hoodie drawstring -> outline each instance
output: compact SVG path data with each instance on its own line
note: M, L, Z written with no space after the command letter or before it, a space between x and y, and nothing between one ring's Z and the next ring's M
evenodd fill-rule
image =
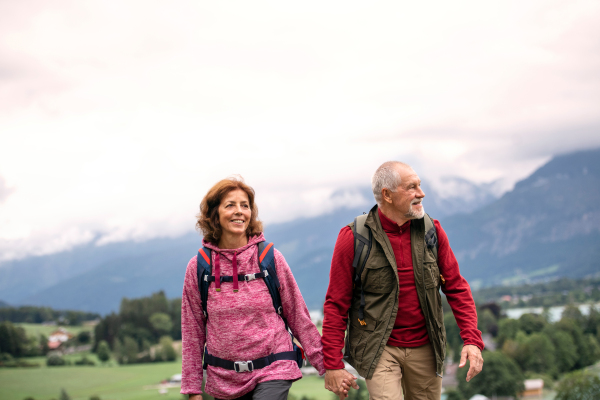
M235 251L233 257L232 263L233 267L233 274L232 272L233 278L233 290L234 292L238 292L238 276L237 263L237 259L236 254L237 256L237 251Z
M221 291L220 286L221 281L220 278L220 252L216 252L215 257L214 273L215 275L215 287L217 292Z
M221 253L216 250L214 266L215 284L215 288L217 292L221 291L220 282L221 284L220 265L220 257ZM238 282L237 255L237 251L235 251L233 257L232 263L233 267L233 271L232 275L233 281L233 291L237 293L239 289Z

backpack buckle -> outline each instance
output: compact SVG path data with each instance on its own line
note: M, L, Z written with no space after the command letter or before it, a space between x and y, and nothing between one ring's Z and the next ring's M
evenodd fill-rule
M254 370L253 363L252 361L237 361L235 362L234 363L234 370L239 373L244 372L251 372Z
M251 281L256 279L256 274L246 274L244 280L247 282Z

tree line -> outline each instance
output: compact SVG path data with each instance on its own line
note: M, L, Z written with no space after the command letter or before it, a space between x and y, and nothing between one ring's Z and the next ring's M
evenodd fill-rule
M0 322L9 321L15 323L45 323L52 322L60 324L75 326L81 325L83 322L96 320L100 319L100 315L96 313L68 310L55 310L49 307L26 306L14 307L0 307Z
M517 286L505 286L485 288L474 292L473 295L476 303L481 304L491 302L500 302L501 297L508 295L516 299L511 306L524 307L545 307L560 306L575 303L600 302L600 277L593 278L573 279L565 278L557 279L552 281L521 285Z
M478 328L484 333L488 333L494 338L497 347L496 351L484 351L485 364L482 372L468 383L465 382L467 368L460 369L457 376L459 386L449 399L467 399L477 393L489 396L516 396L523 388L523 381L527 378L542 378L546 387L553 386L553 382L565 374L573 373L593 364L600 360L600 311L591 306L589 315L584 316L576 306L567 306L563 312L561 320L554 323L549 322L548 315L524 314L518 319L506 318L497 304L492 303L478 306ZM445 319L448 347L453 361L458 362L463 343L452 312L446 312ZM576 375L575 379L581 379Z
M107 351L112 351L119 362L123 364L158 361L169 361L177 358L172 346L173 340L181 340L181 298L168 300L163 292L161 291L148 297L133 299L123 298L120 305L119 313L112 313L102 318L95 328L95 343L94 350L104 358Z

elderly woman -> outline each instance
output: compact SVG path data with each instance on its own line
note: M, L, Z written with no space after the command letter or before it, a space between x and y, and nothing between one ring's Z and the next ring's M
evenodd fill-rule
M294 336L302 345L308 359L321 375L325 373L320 334L310 319L308 311L291 271L282 254L274 250L275 275L278 280L282 314L277 313L260 264L270 247L259 254L259 244L265 241L254 198L254 190L240 178L231 178L220 181L212 187L201 202L197 225L203 234L203 250L189 261L185 276L182 300L182 327L183 349L181 394L190 394L190 400L200 400L203 375L203 356L207 372L205 392L219 399L256 399L285 400L293 381L302 377L297 361L291 355L295 354L291 336L286 328L286 322ZM202 265L210 266L211 275L200 279L209 282L204 311L198 283L198 258Z

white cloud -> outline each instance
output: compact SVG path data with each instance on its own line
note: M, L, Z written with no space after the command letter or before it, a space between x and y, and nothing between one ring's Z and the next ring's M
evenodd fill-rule
M464 2L305 2L301 5L277 2L178 2L138 1L118 2L84 1L44 2L0 2L0 173L16 191L0 205L0 251L5 259L33 252L50 252L94 239L101 243L132 238L140 240L158 235L177 235L193 228L198 203L210 185L231 173L241 173L256 189L261 215L267 222L317 214L333 207L330 198L337 189L366 184L381 161L400 158L413 164L421 175L435 180L444 175L458 175L481 183L503 178L507 188L558 152L600 145L600 5L597 1ZM354 204L361 199L350 194L339 197L340 201Z

